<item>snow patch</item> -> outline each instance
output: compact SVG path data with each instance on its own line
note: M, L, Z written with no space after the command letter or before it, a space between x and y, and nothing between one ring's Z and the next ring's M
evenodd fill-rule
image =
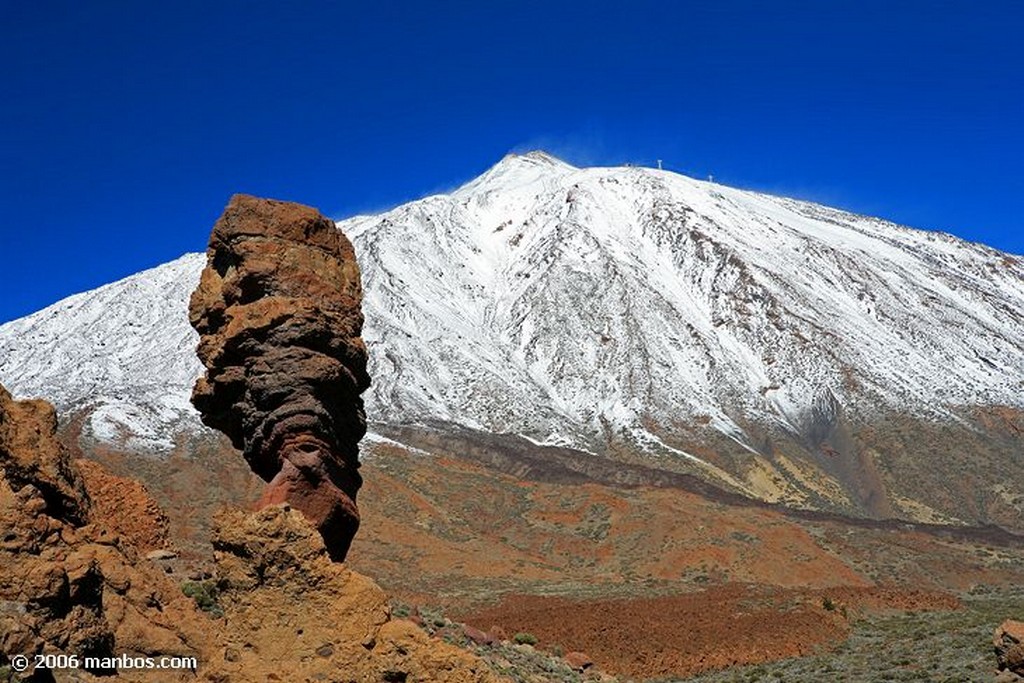
M426 455L430 454L426 451L395 440L389 438L371 431L367 431L360 443L380 444L400 448L409 452L421 455Z

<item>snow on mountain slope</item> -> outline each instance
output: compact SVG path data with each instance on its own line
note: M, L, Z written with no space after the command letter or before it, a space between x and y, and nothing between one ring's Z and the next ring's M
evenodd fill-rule
M198 338L188 323L187 304L205 262L204 254L188 254L176 260L91 291L72 296L29 316L0 326L0 382L21 397L43 397L64 411L85 406L94 407L88 426L95 436L108 441L121 436L131 445L145 449L171 448L171 437L177 426L199 422L189 402L192 385L203 369L194 352Z
M536 437L589 443L608 430L645 442L674 424L700 418L741 439L739 418L774 422L795 429L815 405L837 403L864 414L882 408L946 418L957 405L1022 404L1024 368L1024 269L1010 256L945 235L917 231L815 205L722 187L665 172L636 168L577 169L540 153L510 157L452 195L430 197L379 216L341 222L364 264L368 344L376 365L370 403L381 420L451 419L497 431L521 431Z
M1024 268L1015 257L942 234L922 232L800 201L737 190L662 171L630 167L578 169L542 153L508 156L483 175L451 194L428 197L379 215L357 217L338 223L355 244L364 276L366 327L373 385L366 397L369 419L386 423L453 422L485 431L520 433L537 441L600 450L614 437L653 451L686 455L663 440L691 424L707 425L752 449L753 443L740 425L755 422L798 432L807 419L839 409L860 416L893 410L938 420L957 419L959 407L977 405L1024 405ZM187 300L203 265L203 255L194 254L97 290L72 297L31 316L0 326L0 381L20 396L47 396L63 408L96 402L91 429L101 439L126 430L158 449L181 420L196 423L187 396L200 370L186 316Z

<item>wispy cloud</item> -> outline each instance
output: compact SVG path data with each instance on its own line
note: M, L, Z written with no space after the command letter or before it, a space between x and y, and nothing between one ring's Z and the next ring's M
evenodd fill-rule
M622 159L612 154L602 132L595 127L590 127L579 131L564 133L549 133L536 136L514 146L510 151L516 153L524 153L535 150L543 150L569 163L579 166L595 166L624 163Z

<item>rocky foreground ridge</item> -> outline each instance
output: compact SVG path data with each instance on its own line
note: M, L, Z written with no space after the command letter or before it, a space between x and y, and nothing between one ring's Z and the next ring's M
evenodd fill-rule
M319 534L303 515L286 504L270 506L257 512L226 511L217 518L212 540L216 564L217 616L206 613L133 542L133 538L99 513L103 505L91 497L80 464L73 461L55 436L55 410L44 401L15 401L0 387L0 577L0 667L10 666L16 655L60 654L103 659L122 656L196 658L196 669L152 671L73 668L47 671L30 667L21 680L88 681L115 674L123 681L253 681L258 680L321 681L493 681L481 661L461 650L430 639L410 621L392 619L385 593L371 580L331 560Z

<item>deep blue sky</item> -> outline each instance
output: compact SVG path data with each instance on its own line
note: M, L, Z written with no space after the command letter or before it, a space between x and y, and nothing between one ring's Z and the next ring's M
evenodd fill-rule
M457 185L489 167L508 151L543 147L577 164L665 161L667 167L735 185L810 198L923 228L938 229L1024 254L1024 12L1013 2L790 1L623 2L266 2L21 2L2 0L0 15L0 321L16 318L65 297L205 247L209 229L231 193L241 191L313 204L335 218L383 208Z

